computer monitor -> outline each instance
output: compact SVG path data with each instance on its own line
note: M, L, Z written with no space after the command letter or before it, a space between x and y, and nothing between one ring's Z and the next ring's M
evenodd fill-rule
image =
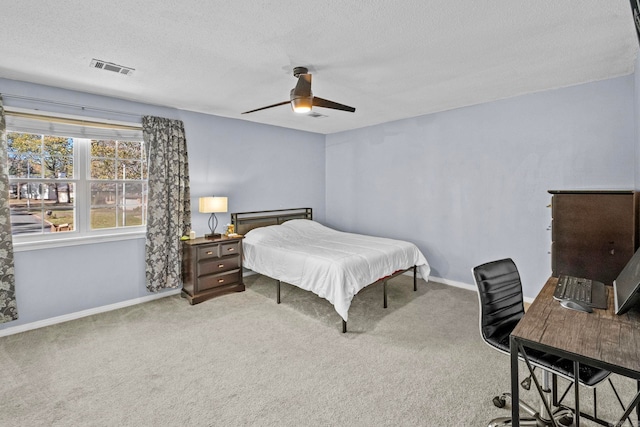
M640 249L639 249L616 278L613 283L615 310L615 314L623 314L638 302L640 298Z

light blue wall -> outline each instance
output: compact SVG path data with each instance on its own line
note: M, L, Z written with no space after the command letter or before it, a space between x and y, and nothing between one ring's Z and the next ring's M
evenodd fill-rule
M470 271L474 265L503 257L511 257L518 265L523 278L525 296L534 297L550 274L550 200L549 189L576 189L635 188L635 154L634 75L535 94L369 127L327 136L327 217L329 225L348 231L405 239L416 243L431 263L433 276L468 284L473 284Z
M312 207L316 218L323 222L325 217L325 137L321 135L167 108L126 101L4 79L0 79L0 93L132 113L139 116L148 114L183 120L188 143L190 167L193 227L199 236L206 232L208 215L198 213L198 197L214 194L229 196L229 212L299 207ZM144 238L124 241L59 248L16 252L15 257L17 299L20 319L0 326L1 329L147 296L144 268ZM76 108L14 100L7 96L4 103L8 106L17 106L71 114L83 114ZM84 115L117 120L134 121L132 117L86 111ZM229 220L229 214L220 214L220 230Z
M206 231L207 216L197 213L197 197L213 194L229 196L230 212L311 206L317 220L343 230L404 239L415 242L429 259L436 277L471 284L470 268L482 262L508 256L517 261L523 277L526 296L533 297L549 274L550 217L548 189L571 188L637 188L639 164L636 111L640 96L634 92L640 78L636 75L535 94L326 136L13 81L0 79L0 92L138 114L149 114L184 120L190 157L193 225L199 235ZM0 329L147 296L144 280L144 240L135 240L16 253L16 283L20 320L2 325ZM78 115L77 109L38 105L41 109ZM92 114L104 118L128 120L120 115ZM229 221L228 213L219 216L222 225ZM6 100L7 105L34 107L12 101Z

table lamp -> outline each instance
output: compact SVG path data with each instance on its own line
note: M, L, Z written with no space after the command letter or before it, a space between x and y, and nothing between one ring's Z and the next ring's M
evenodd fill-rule
M204 213L210 213L211 215L208 221L208 225L210 230L210 234L205 234L205 238L213 239L214 238L220 238L221 234L215 232L218 222L215 213L220 213L227 212L228 201L226 197L217 197L214 196L210 197L199 197L199 212Z

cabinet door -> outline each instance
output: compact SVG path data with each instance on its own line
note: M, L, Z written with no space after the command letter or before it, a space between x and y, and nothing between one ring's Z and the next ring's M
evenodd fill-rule
M632 256L634 252L635 237L634 200L633 194L613 194L600 193L596 194L555 194L552 201L553 213L553 222L552 267L554 275L566 274L598 280L610 285Z

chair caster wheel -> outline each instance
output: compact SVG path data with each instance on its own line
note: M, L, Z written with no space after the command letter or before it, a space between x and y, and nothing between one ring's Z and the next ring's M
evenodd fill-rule
M493 403L496 407L501 408L505 407L506 403L506 399L505 396L495 396L493 399Z
M573 417L570 415L566 415L557 420L559 424L563 426L568 426L566 427L573 425Z

